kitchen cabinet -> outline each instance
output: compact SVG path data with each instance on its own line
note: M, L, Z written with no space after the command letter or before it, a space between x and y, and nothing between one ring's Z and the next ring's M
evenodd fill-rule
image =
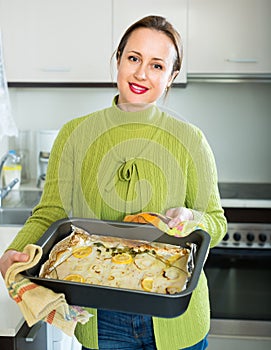
M0 337L0 345L1 349L10 350L47 350L47 342L46 323L39 323L35 325L30 329L25 322L15 337Z
M271 23L269 19L271 11L271 0L203 0L139 0L135 2L124 0L69 0L48 1L36 0L0 0L0 24L3 46L4 60L7 79L10 84L20 83L63 84L95 84L109 86L115 81L114 61L110 64L111 57L125 29L134 21L148 14L156 14L164 16L173 23L182 36L184 57L181 71L174 83L186 83L187 78L207 76L208 77L244 77L248 76L262 78L271 76L271 41L269 37L271 30Z
M225 74L246 75L254 75L271 74L271 42L270 38L271 28L270 16L271 10L271 4L270 0L229 0L225 1L209 0L189 0L188 35L188 72L189 76L204 74L209 75L214 74L221 75Z
M18 306L10 297L2 277L0 277L0 308L1 312L0 317L0 349L9 350L47 350L47 331L45 323L39 323L30 328L28 327ZM15 225L10 226L6 225L2 226L0 224L0 257L21 228L21 226Z
M45 323L39 323L30 328L28 327L18 306L10 297L2 277L0 277L0 308L1 312L0 317L0 349L9 350L47 350L47 332ZM18 225L11 226L0 226L0 257L14 238L22 226L16 226Z
M80 83L111 81L110 70L110 61L112 50L111 29L112 25L111 12L112 2L107 0L92 1L86 0L60 0L56 1L30 0L25 1L17 0L0 0L0 23L6 72L8 82L58 82L63 83L67 82Z
M0 21L2 36L4 57L7 79L9 83L111 83L116 79L112 78L110 61L113 51L116 47L121 34L134 21L148 14L159 14L168 18L176 27L182 35L185 56L187 43L187 0L159 0L155 1L149 0L139 0L135 3L123 0L102 0L98 1L90 0L72 0L68 1L62 0L55 1L31 0L26 1L14 0L0 0ZM186 83L186 57L184 57L182 69L175 82L180 83ZM113 61L112 66L113 71L115 65Z
M187 79L186 69L187 35L187 0L170 0L166 1L162 0L137 0L136 2L132 2L125 0L113 0L113 43L114 49L116 49L120 40L120 39L124 32L132 23L141 18L148 15L161 15L166 18L174 25L181 35L183 44L184 57L181 71L174 83L186 83Z

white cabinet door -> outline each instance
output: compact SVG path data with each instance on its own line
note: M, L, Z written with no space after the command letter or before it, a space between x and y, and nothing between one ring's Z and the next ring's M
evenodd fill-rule
M271 0L189 0L188 35L188 73L211 73L215 74L219 73L232 74L258 74L271 73L271 23L270 19L271 11Z
M112 24L112 2L107 0L96 1L92 0L46 0L0 0L0 25L2 33L3 47L7 78L8 82L111 82L110 69L110 62L112 46L111 32Z
M113 0L113 40L114 50L116 49L123 33L132 23L141 18L148 15L160 15L167 18L179 32L182 38L183 44L184 57L181 71L174 83L186 83L187 80L186 75L187 29L187 0L138 0L134 2L125 0Z

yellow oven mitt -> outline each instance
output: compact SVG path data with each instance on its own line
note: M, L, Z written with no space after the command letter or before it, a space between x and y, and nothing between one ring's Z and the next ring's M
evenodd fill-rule
M5 282L10 295L17 303L29 327L41 320L47 322L60 329L71 337L74 333L77 322L86 323L92 315L82 308L77 306L69 306L66 301L64 293L56 293L49 289L34 283L19 273L36 265L39 261L42 255L42 248L39 246L30 244L25 247L23 252L29 255L29 260L26 262L18 262L13 264L8 270L5 276Z
M184 237L188 235L192 232L198 229L202 229L205 230L204 226L195 221L191 220L181 222L175 227L171 228L167 225L171 219L161 214L150 212L143 212L138 214L125 216L124 222L131 222L149 224L153 225L163 232L167 233L169 235L177 237Z

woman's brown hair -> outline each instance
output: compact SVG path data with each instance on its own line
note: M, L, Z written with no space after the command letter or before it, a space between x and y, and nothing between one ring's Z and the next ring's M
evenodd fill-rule
M174 45L176 52L176 57L173 65L173 69L172 74L176 71L180 71L181 67L183 53L182 55L182 46L180 34L177 31L172 24L167 21L166 18L160 16L150 15L139 20L130 26L126 31L122 37L118 46L116 50L116 58L118 62L122 56L125 47L129 38L133 31L140 28L146 28L156 30L162 32L170 38Z

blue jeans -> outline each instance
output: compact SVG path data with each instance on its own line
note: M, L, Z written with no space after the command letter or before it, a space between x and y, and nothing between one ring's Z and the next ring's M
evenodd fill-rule
M155 341L152 323L152 318L149 316L124 313L98 310L98 332L99 350L156 350ZM207 348L208 342L206 337L200 342L190 347L183 349L186 350L203 350ZM88 349L82 346L82 350L88 350ZM176 349L163 349L166 350L178 350Z

